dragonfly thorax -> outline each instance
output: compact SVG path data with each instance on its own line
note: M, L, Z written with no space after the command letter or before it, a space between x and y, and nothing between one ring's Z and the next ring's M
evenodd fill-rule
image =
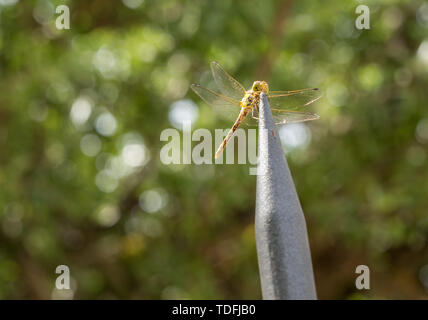
M246 108L251 109L255 106L254 105L258 103L260 93L255 92L251 90L248 90L242 99L240 104L242 108Z
M251 109L258 105L258 104L260 97L261 92L268 94L269 89L268 88L268 84L264 81L255 81L251 89L247 91L241 101L241 107L244 108L249 108Z

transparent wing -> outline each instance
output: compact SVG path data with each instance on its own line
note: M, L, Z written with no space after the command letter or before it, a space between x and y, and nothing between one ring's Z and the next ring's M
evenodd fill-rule
M240 101L238 101L220 94L197 84L192 84L191 87L194 92L198 95L208 104L213 107L213 110L221 117L235 122L239 114L241 109L240 105ZM256 118L258 115L257 109L254 112L254 118L251 113L247 115L245 119L242 121L241 126L257 126L257 122Z
M313 113L305 112L289 111L285 110L271 109L275 124L280 125L284 124L301 122L320 119L318 115Z
M208 104L216 108L220 106L222 107L227 106L234 111L239 113L240 109L240 101L229 97L227 97L214 91L197 84L192 84L191 87L194 92L198 95Z
M317 88L308 88L306 89L297 90L291 91L270 91L268 95L271 107L279 109L288 110L297 110L302 109L322 97L322 92Z
M194 92L198 95L208 104L213 107L214 111L224 118L235 121L240 111L240 101L225 96L197 84L192 84L191 87Z
M246 91L242 85L225 71L216 61L211 63L211 68L214 79L217 86L221 93L227 96L240 101L243 97L245 95Z

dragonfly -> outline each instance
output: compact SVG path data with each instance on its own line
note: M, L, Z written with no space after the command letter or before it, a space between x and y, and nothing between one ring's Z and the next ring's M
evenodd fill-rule
M319 99L322 95L318 88L309 88L291 91L269 91L269 87L266 81L254 81L251 89L247 90L235 79L225 71L221 65L214 60L211 64L211 70L214 81L220 93L209 89L197 84L191 84L192 90L204 100L207 104L211 106L222 115L235 120L233 125L219 147L215 155L216 160L220 156L229 141L239 126L256 126L258 123L258 109L261 93L266 94L270 102L273 119L277 125L314 120L319 118L318 114L301 111L307 106Z

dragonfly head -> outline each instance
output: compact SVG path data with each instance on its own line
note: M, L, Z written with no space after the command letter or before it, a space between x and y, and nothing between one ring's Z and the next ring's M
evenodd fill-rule
M255 92L265 92L263 93L268 94L269 89L268 88L268 84L264 81L256 81L253 83L252 90Z

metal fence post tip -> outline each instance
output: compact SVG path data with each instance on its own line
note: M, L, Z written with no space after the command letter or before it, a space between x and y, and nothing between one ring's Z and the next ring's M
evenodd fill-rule
M317 299L310 250L305 220L294 184L280 141L272 116L268 99L262 92L259 107L259 154L258 159L255 228L258 260L263 299Z

